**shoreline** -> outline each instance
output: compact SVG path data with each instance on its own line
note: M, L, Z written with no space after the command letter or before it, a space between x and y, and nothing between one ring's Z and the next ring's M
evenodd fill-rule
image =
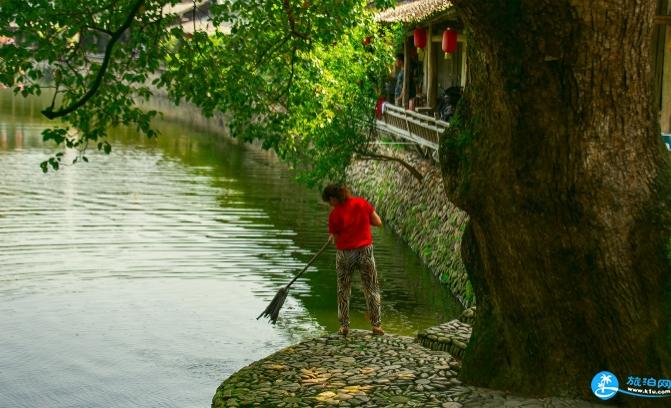
M556 397L540 398L517 397L509 393L464 385L458 378L461 362L448 352L432 350L424 347L411 337L394 335L374 336L368 331L352 330L348 337L331 334L310 339L276 352L241 369L224 381L218 388L212 400L211 408L238 407L326 407L330 406L349 407L390 407L457 408L506 407L585 408L599 406L586 401Z

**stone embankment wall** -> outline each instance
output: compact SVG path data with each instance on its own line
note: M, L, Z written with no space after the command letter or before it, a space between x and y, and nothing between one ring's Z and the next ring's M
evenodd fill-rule
M460 256L461 239L467 220L467 215L447 200L438 166L416 153L404 149L386 148L383 153L401 158L415 167L425 176L422 182L418 181L412 174L397 163L385 161L356 161L349 170L348 179L353 193L367 198L376 208L382 217L385 225L389 226L420 256L422 260L443 283L447 285L466 307L474 303L473 293Z
M153 89L155 96L148 101L142 101L143 108L156 110L160 112L164 120L173 121L191 126L195 128L229 136L228 130L225 125L226 119L224 114L217 112L211 117L207 117L203 116L201 109L189 102L182 102L179 106L175 106L166 94L164 90Z

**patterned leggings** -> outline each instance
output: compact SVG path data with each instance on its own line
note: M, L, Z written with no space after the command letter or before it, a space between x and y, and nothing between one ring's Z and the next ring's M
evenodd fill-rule
M349 250L338 250L336 254L337 291L338 299L338 315L340 323L342 327L349 327L349 304L351 293L352 276L355 269L359 269L361 273L362 288L366 301L368 311L372 325L377 327L381 325L380 310L380 295L372 244L368 246Z

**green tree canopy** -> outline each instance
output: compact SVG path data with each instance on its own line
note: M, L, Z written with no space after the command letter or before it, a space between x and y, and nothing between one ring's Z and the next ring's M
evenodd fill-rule
M62 118L63 122L44 132L44 140L53 140L57 146L79 148L82 159L90 141L108 153L112 147L104 139L109 128L120 125L133 126L149 137L156 136L150 121L158 112L143 110L139 105L161 87L174 102L188 101L202 108L204 114L225 113L231 134L247 141L260 140L264 148L273 149L296 169L300 178L313 185L327 179L339 179L354 156L370 154L368 131L377 92L375 88L388 71L393 54L393 30L383 30L372 21L374 9L369 2L360 0L298 1L244 1L226 0L215 2L210 7L214 32L195 31L187 34L174 13L177 0L96 0L83 3L75 0L29 1L8 0L0 6L0 35L13 37L17 42L0 48L0 81L25 96L48 91L54 100L42 112L49 118ZM58 168L62 154L57 153L42 165ZM375 2L378 7L390 6L391 0ZM366 37L374 39L367 45L363 44Z

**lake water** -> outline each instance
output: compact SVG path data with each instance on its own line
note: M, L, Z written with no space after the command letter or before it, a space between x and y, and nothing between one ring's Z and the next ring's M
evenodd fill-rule
M112 132L113 154L88 153L90 161L43 175L38 164L53 154L52 146L43 144L40 132L50 124L38 113L44 101L16 99L0 90L0 407L100 408L131 407L208 407L217 385L236 370L289 344L337 329L333 248L328 250L292 288L277 325L255 319L276 293L326 240L327 206L321 202L318 193L296 184L289 173L267 153L176 122L162 121L156 124L162 134L157 140L148 140L123 129ZM383 326L388 331L412 336L417 330L449 320L459 313L460 306L398 237L385 228L374 232L375 252L382 287ZM353 290L352 327L369 328L363 316L365 305L356 278Z

